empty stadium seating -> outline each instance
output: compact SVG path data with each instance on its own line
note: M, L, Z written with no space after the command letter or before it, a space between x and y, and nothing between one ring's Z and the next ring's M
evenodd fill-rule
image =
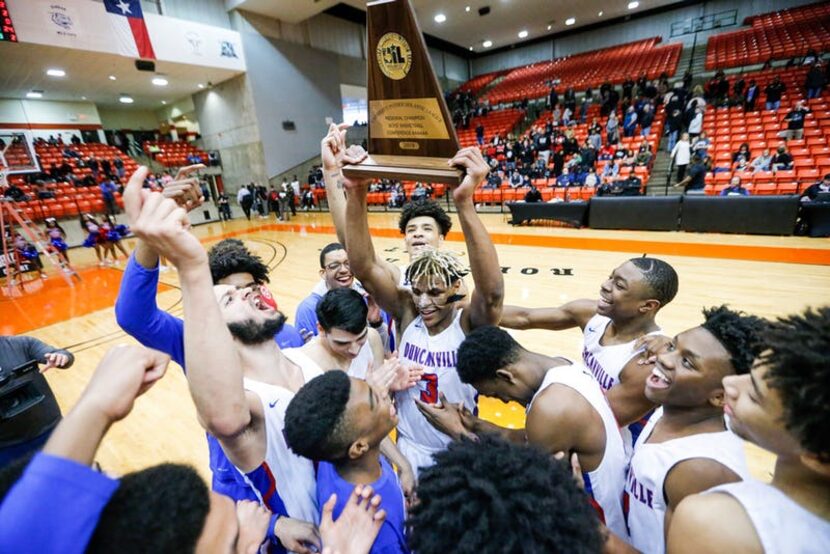
M476 138L475 129L481 123L484 127L485 132L484 134L486 143L490 141L496 133L504 138L516 125L524 117L524 111L519 109L507 109L505 110L492 111L483 117L476 117L472 118L468 129L457 129L458 137L462 147L470 146L476 144Z
M588 87L597 87L605 81L618 84L630 77L634 78L644 73L650 79L654 79L664 72L672 76L676 71L682 48L681 43L659 46L660 38L652 38L604 49L573 55L514 69L505 75L503 80L486 92L484 97L492 105L542 97L549 93L549 80L560 79L559 92L570 86L580 91Z
M805 55L810 49L820 52L830 50L830 4L824 2L780 11L771 12L748 18L745 23L752 26L737 31L715 35L709 38L707 45L706 68L713 69L734 67L762 63L770 59L784 59Z
M208 156L206 152L187 142L181 141L177 141L173 142L165 141L156 142L152 141L146 141L143 146L144 151L147 155L152 157L161 164L168 167L177 167L191 164L186 158L191 155L196 155L200 157L203 163L208 163ZM156 146L160 149L158 153L152 154L150 150L150 146Z
M509 70L498 71L479 75L461 85L457 90L459 92L468 92L477 95L479 91L488 85L497 78L509 72Z

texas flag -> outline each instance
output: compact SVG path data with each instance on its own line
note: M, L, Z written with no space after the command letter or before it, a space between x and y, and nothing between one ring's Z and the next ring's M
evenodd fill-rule
M135 58L150 59L156 59L140 5L140 0L103 0L110 23L117 40L116 47L121 55Z

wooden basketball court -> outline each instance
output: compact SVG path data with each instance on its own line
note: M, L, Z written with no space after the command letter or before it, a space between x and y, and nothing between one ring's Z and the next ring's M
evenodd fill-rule
M701 323L701 308L723 303L765 317L781 316L830 302L830 241L792 237L771 237L577 230L548 226L511 228L502 214L481 215L494 239L506 282L507 303L529 306L557 305L576 298L596 298L601 281L623 260L646 253L668 260L678 271L681 286L676 299L662 311L658 320L669 335ZM26 284L27 294L8 297L5 287L0 298L0 334L27 334L74 352L77 361L71 370L52 370L46 375L65 413L75 402L104 351L117 344L134 342L116 324L113 309L123 267L98 268L92 250L76 249L71 252L73 263L81 270L82 282L72 289L56 274L44 282L36 280ZM181 369L173 364L164 380L139 401L132 415L112 429L99 452L98 458L105 471L118 474L166 461L191 463L208 479L207 448ZM296 307L319 279L318 252L325 244L336 240L328 213L300 213L289 223L238 220L202 225L193 230L206 245L231 236L243 239L271 268L271 289L291 323ZM562 332L530 331L513 333L519 342L531 350L580 359L581 334L574 330ZM395 213L379 213L369 216L377 251L396 264L406 264ZM482 398L481 415L501 425L522 426L524 415L520 406ZM157 301L161 308L181 317L181 298L176 271L163 273ZM749 444L750 467L758 479L769 480L772 458ZM459 233L452 232L445 247L464 255L465 246Z

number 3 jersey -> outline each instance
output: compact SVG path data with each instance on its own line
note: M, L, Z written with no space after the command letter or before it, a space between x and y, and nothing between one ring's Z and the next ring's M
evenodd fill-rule
M438 403L439 393L443 393L449 403L462 403L475 414L477 395L476 390L470 385L462 383L456 370L457 352L465 337L461 324L461 310L457 310L452 323L438 335L430 336L422 318L418 316L407 328L400 339L399 358L408 365L420 366L425 372L417 386L395 394L399 418L398 429L398 445L402 453L408 458L414 469L432 464L430 455L445 448L452 439L434 428L417 408L415 398L427 403Z

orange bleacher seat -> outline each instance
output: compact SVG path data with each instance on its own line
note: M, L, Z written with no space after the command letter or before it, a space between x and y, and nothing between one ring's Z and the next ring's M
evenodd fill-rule
M781 183L776 186L776 194L797 194L799 186L798 182L790 182L788 183Z
M773 183L759 183L754 185L754 194L759 195L771 195L776 194L777 186Z
M803 181L815 181L819 179L819 170L815 168L806 168L804 169L798 169L796 173L798 180Z

